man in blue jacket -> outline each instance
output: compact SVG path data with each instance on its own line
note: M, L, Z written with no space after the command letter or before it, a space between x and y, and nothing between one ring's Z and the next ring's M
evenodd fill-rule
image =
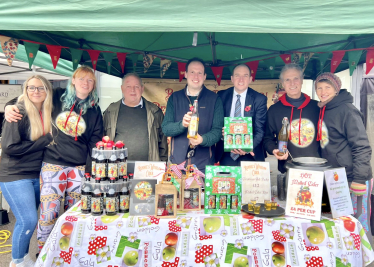
M240 166L240 161L265 161L265 156L262 141L265 133L265 129L267 106L267 97L250 88L249 85L252 81L250 68L244 64L240 64L234 68L231 80L234 86L225 90L219 91L218 94L222 100L224 109L224 117L252 117L253 129L253 152L247 153L239 149L232 150L231 152L223 152L223 141L220 141L217 145L216 162L220 162L220 165L229 166Z

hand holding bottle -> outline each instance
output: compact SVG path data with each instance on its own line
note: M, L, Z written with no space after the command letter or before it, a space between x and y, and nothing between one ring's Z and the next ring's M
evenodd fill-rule
M201 137L198 133L197 135L197 136L196 140L195 138L189 138L190 144L194 146L196 146L202 143L203 141L202 135Z
M187 112L184 116L182 122L183 127L187 127L186 128L189 126L191 119L192 112Z
M288 151L286 151L286 153L281 156L278 155L279 151L278 149L274 149L273 151L273 155L279 160L287 160L288 158Z

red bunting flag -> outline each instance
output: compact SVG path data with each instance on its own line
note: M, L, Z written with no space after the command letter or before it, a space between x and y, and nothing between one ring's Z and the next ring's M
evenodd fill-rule
M345 51L333 51L333 56L331 60L331 73L334 73L339 65L345 54Z
M50 45L46 45L48 51L50 55L54 69L56 69L59 58L60 58L61 50L64 47L62 46Z
M179 77L179 81L180 83L183 79L186 71L186 63L178 62L177 61L178 67Z
M259 60L255 61L245 63L250 69L251 71L252 81L255 81L255 77L257 72L259 61Z
M121 67L122 73L124 73L125 64L126 58L127 53L123 53L117 52L117 57Z
M217 67L213 67L213 65L211 68L214 74L216 80L219 86L220 86L220 83L222 78L222 74L224 66Z
M286 65L287 64L291 63L291 54L281 54L280 56Z
M367 49L366 62L366 74L368 74L370 72L374 65L374 49Z
M86 50L89 54L90 56L93 69L96 70L97 61L100 53L100 51L96 50Z

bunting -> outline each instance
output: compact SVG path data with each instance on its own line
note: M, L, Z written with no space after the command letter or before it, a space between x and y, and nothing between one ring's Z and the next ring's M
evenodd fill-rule
M292 63L299 64L302 56L304 54L302 53L293 53L292 56L293 56Z
M83 50L78 49L74 49L70 48L71 55L72 59L73 66L73 70L76 70L78 66L79 62L80 63L83 51Z
M331 60L331 73L334 73L339 65L345 54L345 51L333 51L333 56Z
M349 51L348 54L349 66L350 72L350 76L352 76L355 69L360 59L362 54L362 50L357 50L355 51Z
M145 54L144 52L143 57L144 73L146 73L152 64L155 57L155 56L149 54Z
M30 70L32 66L37 53L40 46L40 44L39 43L29 42L24 41L24 44L25 48L29 63L29 68Z
M218 84L219 87L220 85L220 83L222 78L222 74L224 66L215 67L211 66L211 68L215 77L216 80Z
M160 77L163 78L163 77L168 69L169 69L170 66L172 61L167 59L161 59L160 62Z
M124 73L125 64L127 53L123 53L117 52L117 57L121 67L122 73Z
M286 64L290 64L291 62L291 54L281 54L280 56L284 62Z
M366 61L366 74L368 74L370 72L374 65L374 49L369 49L367 50Z
M46 46L51 58L54 70L55 69L56 69L58 62L58 61L60 58L61 52L61 48L62 50L63 46L50 45L46 45Z
M177 61L178 66L179 80L180 83L183 79L185 75L186 69L186 63L178 62Z
M328 58L330 53L322 53L317 57L319 57L320 65L320 70L322 73L326 62Z
M115 53L109 52L103 52L103 56L106 62L108 74L110 74L112 62L114 54Z
M314 54L315 53L303 53L304 58L303 71L304 72L307 66L309 61L312 57Z
M258 59L257 61L253 61L245 63L250 69L251 71L252 81L255 81L255 77L257 72L259 61Z
M132 62L133 68L133 72L136 72L136 67L139 55L139 54L134 53L130 55Z
M99 55L101 51L95 50L86 50L89 54L90 56L93 69L94 70L96 70L97 62Z
M4 36L0 36L0 41L2 50L7 60L8 65L11 66L12 66L13 60L15 59L16 53L18 49L19 40L14 38Z
M266 60L264 60L264 62L268 69L270 73L272 79L274 76L275 65L276 57L274 57Z

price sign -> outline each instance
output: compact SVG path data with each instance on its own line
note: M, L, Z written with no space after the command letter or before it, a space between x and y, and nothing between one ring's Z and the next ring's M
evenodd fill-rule
M264 200L271 200L271 190L270 171L270 167L269 162L253 162L249 161L247 162L241 161L242 177L242 204L249 204L251 199L255 199L259 203L264 203Z
M137 161L135 162L134 173L134 179L155 179L159 182L161 181L162 177L166 170L166 163L164 162L141 161Z

